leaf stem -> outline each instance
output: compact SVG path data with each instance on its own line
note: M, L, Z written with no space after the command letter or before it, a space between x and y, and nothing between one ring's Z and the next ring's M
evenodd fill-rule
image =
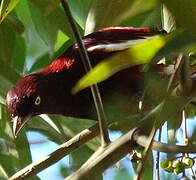
M155 126L156 125L154 125L148 138L147 145L144 150L144 155L142 161L138 166L137 173L135 177L134 176L134 180L139 180L143 179L141 177L144 170L145 163L146 163L149 152L151 149L153 142L154 137L156 133L156 129L157 130Z
M157 151L156 164L156 179L159 180L160 180L160 166L159 168L160 160L160 153L161 152ZM158 141L161 142L162 131L162 127L159 128L158 137Z
M107 128L107 122L103 106L99 90L97 85L96 84L90 87L91 89L92 94L96 109L98 118L100 131L101 141L102 146L103 146L107 145L110 141ZM78 45L81 58L83 64L86 72L89 72L92 68L86 49L82 41L82 39L76 25L74 20L70 9L66 0L60 0L61 3L66 15L68 19L74 34Z

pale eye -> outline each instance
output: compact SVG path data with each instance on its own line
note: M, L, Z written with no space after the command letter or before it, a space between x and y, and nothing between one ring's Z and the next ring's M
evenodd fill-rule
M34 103L34 104L38 106L41 102L41 97L39 96L38 95Z

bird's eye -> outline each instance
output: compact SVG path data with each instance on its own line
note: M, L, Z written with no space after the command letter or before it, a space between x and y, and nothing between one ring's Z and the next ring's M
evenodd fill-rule
M41 102L41 100L40 96L37 96L36 100L35 100L34 104L38 106Z

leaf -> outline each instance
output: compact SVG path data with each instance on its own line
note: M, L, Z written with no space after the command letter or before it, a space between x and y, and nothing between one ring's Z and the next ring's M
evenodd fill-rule
M26 53L26 49L25 40L24 38L18 35L16 35L16 37L15 42L17 46L15 46L12 59L11 64L11 65L15 71L20 72L22 74L24 70L25 66Z
M7 16L7 18L3 21L5 22L11 26L14 30L20 34L24 33L24 25L23 24L17 17L13 16Z
M19 20L22 22L25 28L25 30L23 34L23 38L25 39L25 49L23 49L23 53L26 53L26 63L24 67L23 66L23 70L28 70L36 60L38 58L44 54L49 51L49 49L37 33L37 31L36 31L32 20L30 11L28 3L28 1L20 1L15 9L15 11ZM19 50L19 54L22 54L22 50L21 53ZM21 46L22 44L18 45ZM19 49L18 47L17 49ZM16 63L17 65L17 62Z
M18 20L16 20L16 18L8 16L10 18L6 18L4 22L0 24L0 62L3 61L4 61L5 64L9 64L14 67L13 69L19 72L23 72L23 69L25 61L25 43L24 38L18 33L22 33L23 30L24 32L24 27L22 23ZM6 69L2 70L5 71L5 70Z
M114 55L108 58L97 65L86 75L79 80L72 90L72 93L76 93L81 90L89 86L94 84L105 80L118 71L127 67L142 64L149 63L150 61L156 53L166 42L164 38L160 36L159 36L146 40L145 40L141 43L134 45L128 49L120 52L118 52Z
M80 27L84 29L86 20L88 13L90 5L90 4L92 0L69 0L68 3L72 13L75 20L80 26Z
M172 55L170 54L176 54L181 52L184 51L187 53L191 52L191 51L195 52L196 50L196 39L193 39L191 35L185 31L183 31L179 30L181 31L176 31L176 32L172 34L172 33L168 36L167 41L167 42L163 48L161 48L153 59L154 63L158 60L164 57L168 58ZM174 57L173 60L175 60Z
M192 39L188 32L181 31L174 33L167 36L157 36L154 38L146 40L141 43L134 45L128 49L120 52L114 53L116 54L104 60L96 66L89 72L77 82L77 84L73 87L72 92L74 94L83 89L94 84L105 80L117 72L128 67L136 65L150 63L148 62L156 63L164 57L169 57L175 53L182 51L186 51L187 52L191 51L195 51L195 47L196 41Z
M165 5L162 5L162 17L163 15L162 19L163 25L162 24L164 31L165 29L168 33L174 31L176 28L176 26L174 18L170 11L169 11Z
M13 51L15 44L15 32L13 28L11 27L10 26L7 22L4 22L0 24L0 59L6 62L6 61L10 61L12 57L13 53Z
M55 45L55 51L59 50L63 45L65 42L69 40L69 37L65 35L62 31L58 31L57 40L56 44Z
M86 23L85 30L85 34L88 34L104 27L114 26L118 26L123 23L127 19L137 15L150 9L156 6L157 2L156 0L151 0L147 1L143 0L132 0L134 1L126 0L117 0L119 1L113 0L92 0L91 6L89 12Z
M74 42L70 39L68 40L60 47L57 46L60 46L62 42L61 43L62 39L60 40L59 40L60 42L57 41L56 48L56 49L58 48L58 51L55 52L54 56L55 57L51 59L48 54L49 53L46 53L40 57L39 58L38 57L36 61L32 66L29 71L29 73L39 70L42 68L46 67L48 65L52 62L52 60L60 56L65 50L66 49ZM63 40L66 40L66 36L65 39Z
M148 154L147 161L146 159L144 171L142 175L142 179L146 180L153 179L153 166L154 164L152 151L151 150Z
M3 99L4 102L5 100L5 98L8 91L16 82L21 76L12 69L14 68L11 68L11 67L6 64L8 63L3 62L0 58L0 65L1 63L0 70L0 83L1 81L0 88L0 95Z
M57 33L57 29L55 25L56 24L52 24L51 26L51 23L47 17L43 15L44 11L41 5L40 6L36 7L36 1L29 1L29 7L31 14L32 19L34 23L36 29L39 35L46 44L48 46L49 46L51 56L54 52L54 46L56 39ZM40 3L41 4L41 0Z
M172 1L170 2L166 0L161 0L161 2L165 4L165 5L168 9L173 15L175 19L177 28L182 28L186 29L186 31L190 32L191 36L195 39L196 39L195 28L196 30L196 15L195 17L196 11L196 1L194 0L187 0L189 1L180 0Z
M28 142L26 136L25 129L22 130L19 138L15 139L14 138L12 132L12 127L10 116L8 115L7 108L4 106L2 105L0 106L1 110L0 129L0 135L4 140L7 146L7 156L9 156L12 163L7 164L7 165L5 163L3 168L6 173L10 175L16 172L21 168L32 162L31 157L30 150L28 144ZM0 161L0 165L1 163L3 161ZM9 166L10 166L10 168L6 167Z
M4 20L7 15L13 10L20 0L3 0L1 1L0 14L0 23Z
M52 1L48 0L38 1L40 0L33 0L35 1L30 1L28 2L32 20L39 35L43 40L49 47L50 51L50 56L52 56L54 52L54 47L56 40L57 36L57 32L60 30L66 35L70 37L72 37L72 32L64 12L59 6L55 8L49 13L47 7L51 4L49 3L53 3Z
M71 165L71 170L74 171L78 169L83 165L81 164L84 164L86 160L90 158L90 157L93 153L94 151L87 146L83 146L77 149L77 150L72 152L71 155L71 160L70 167Z
M72 118L59 116L57 115L50 115L49 118L51 118L51 119L57 128L59 129L60 133L57 132L54 128L41 118L37 117L31 118L33 119L26 124L28 124L28 128L31 130L37 131L47 136L50 140L55 142L58 144L62 144L66 140L71 138L83 130L95 124L95 123L96 122L85 119ZM94 138L94 139L87 143L87 145L91 150L95 151L98 147L100 142L99 141L97 138Z
M0 165L5 171L6 169L6 173L8 177L12 175L13 173L14 175L15 169L13 165L13 163L14 159L16 161L17 159L13 157L13 156L8 153L0 153Z

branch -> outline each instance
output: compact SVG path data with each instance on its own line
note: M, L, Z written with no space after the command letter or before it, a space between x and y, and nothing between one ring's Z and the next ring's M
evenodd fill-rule
M35 175L44 169L45 169L58 161L73 151L77 149L84 144L95 137L99 134L99 128L98 124L95 124L95 125L91 127L88 129L86 129L81 132L68 141L63 144L55 151L47 156L43 158L39 161L31 164L27 166L23 169L19 171L11 177L10 176L10 180L23 180L34 175Z
M153 143L153 140L155 136L157 129L156 130L155 125L153 125L153 127L149 136L147 140L147 145L145 146L144 153L143 157L140 163L138 164L137 173L134 179L136 180L140 180L143 172L144 171L144 167L145 165L150 151Z
M164 143L159 142L157 141L153 141L152 148L152 149L160 152L171 153L195 153L196 147L195 145L184 146L180 145L171 145ZM149 137L146 135L136 135L138 136L134 136L134 138L137 144L141 146L146 147L147 145L147 141Z
M100 133L101 137L101 141L103 146L107 145L110 141L108 133L107 122L103 106L102 101L97 84L90 86L91 90L96 109L99 122ZM81 37L76 25L69 7L66 0L60 0L60 1L69 21L74 34L78 45L81 58L83 64L86 72L90 71L92 68L92 66L87 53L86 49L84 45Z
M96 175L100 174L105 171L108 167L114 164L124 157L127 154L131 152L131 150L136 146L135 141L140 145L144 147L146 147L148 142L148 136L140 135L135 132L140 131L139 127L134 129L132 129L127 133L109 145L105 147L102 147L94 153L84 165L78 170L74 173L64 179L67 180L78 180L91 179ZM190 153L194 153L196 148L195 146L187 146L169 145L155 141L153 141L152 148L153 150L157 150L162 152L171 153L169 152L178 153L184 153L182 152Z
M68 141L63 144L55 151L47 156L43 158L39 161L31 164L27 166L23 169L19 171L11 177L10 176L10 180L23 180L35 175L41 171L52 165L61 159L65 156L77 149L88 141L95 137L99 134L99 128L98 124L97 124L87 129L83 130L83 131ZM110 148L114 148L116 147L112 144L114 143L119 145L118 147L116 146L117 149L113 155L113 160L112 162L111 155L104 158L107 158L107 162L106 163L110 162L110 163L103 171L112 164L113 161L117 162L119 160L125 155L131 151L131 143L136 142L140 145L145 147L147 142L148 136L142 135L135 135L134 138L135 142L131 140L131 136L130 135L132 131L134 130L130 130L131 132L127 133L125 137L123 135L122 137L109 145L108 148L102 148L101 147L102 151L109 150L106 152L110 151ZM152 149L163 152L184 153L194 153L196 148L195 146L179 146L169 145L162 143L154 141L153 146L152 144ZM103 158L101 152L99 157ZM102 164L103 162L104 164L104 159L103 160ZM123 140L120 139L125 139ZM124 153L122 152L125 151ZM95 159L95 154L94 157Z
M127 154L131 151L134 146L133 145L131 146L132 142L133 143L132 138L136 128L134 128L124 135L122 136L118 139L107 146L105 147L100 147L100 149L95 152L89 159L88 161L84 163L82 167L74 173L67 177L66 180L81 180L92 179L92 177L95 177L95 174L98 175L105 171L108 167L114 164L121 159Z

